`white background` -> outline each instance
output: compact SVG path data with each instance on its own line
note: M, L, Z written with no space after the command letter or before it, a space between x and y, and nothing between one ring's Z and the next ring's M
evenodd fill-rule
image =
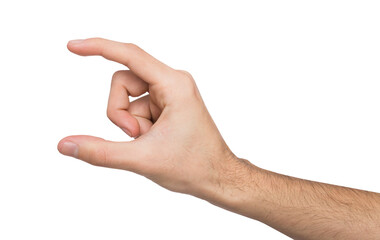
M73 1L0 1L0 38L0 103L1 111L0 142L0 239L264 239L288 239L269 227L253 220L233 214L190 196L169 192L144 178L128 172L94 167L78 160L61 156L56 149L57 142L63 137L73 134L89 134L112 140L129 140L123 132L111 124L105 115L110 81L113 72L125 67L98 57L81 57L71 54L66 48L67 41L74 38L102 37L137 44L154 56L175 68L188 70L195 78L205 101L224 138L236 155L246 158L262 168L298 177L379 192L380 102L380 6L378 1L131 1Z

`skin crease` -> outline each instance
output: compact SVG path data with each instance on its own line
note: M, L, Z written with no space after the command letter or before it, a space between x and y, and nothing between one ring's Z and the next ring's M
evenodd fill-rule
M115 73L112 78L107 114L111 121L127 134L136 139L129 142L114 142L91 136L69 136L58 142L58 149L62 154L78 158L93 165L128 170L144 176L169 190L188 194L204 199L215 205L262 222L295 239L380 239L380 194L299 179L271 172L257 167L246 160L236 157L227 146L206 108L192 76L187 71L175 70L157 60L134 44L122 43L99 38L70 41L67 48L72 52L81 56L99 55L109 60L118 62L127 66L130 70L122 70ZM137 97L147 92L149 94L129 103L129 96Z

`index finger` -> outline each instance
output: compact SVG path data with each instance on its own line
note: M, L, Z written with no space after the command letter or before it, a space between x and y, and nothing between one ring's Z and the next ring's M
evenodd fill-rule
M127 67L139 77L148 83L153 84L164 81L171 75L174 74L175 70L161 62L134 44L128 43L123 43L101 38L90 38L88 39L70 41L67 46L70 51L76 54L83 56L99 55L109 60L117 62L127 66Z

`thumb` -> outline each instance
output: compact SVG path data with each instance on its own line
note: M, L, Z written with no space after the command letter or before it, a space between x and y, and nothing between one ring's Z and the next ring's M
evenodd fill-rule
M114 142L91 136L79 135L69 136L64 138L59 142L57 147L59 152L64 155L73 157L84 161L96 166L100 166L114 168L123 169L131 171L139 172L138 166L135 164L140 157L137 153L137 147L131 142Z

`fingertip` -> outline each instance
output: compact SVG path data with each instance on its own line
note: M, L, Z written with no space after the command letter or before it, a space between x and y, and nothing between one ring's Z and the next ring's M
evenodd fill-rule
M127 134L128 136L133 137L140 135L140 126L138 120L131 114L128 111L124 110L114 110L114 108L108 108L107 111L107 115L110 120L117 126Z
M131 136L131 134L129 130L125 128L121 128L127 135Z
M78 144L74 142L69 140L68 137L64 138L65 139L60 140L57 146L58 151L62 154L67 156L76 157L77 159L78 155L78 152L79 148Z
M62 152L61 151L63 143L66 142L68 137L64 137L66 138L62 138L58 143L57 145L57 149L61 154Z
M140 134L140 126L137 119L133 117L132 118L130 124L128 124L128 128L124 128L129 132L126 132L129 136L133 138L139 136Z
M83 39L74 39L76 40L71 40L67 43L67 47L69 51L73 52L84 43L85 40Z
M133 128L130 130L126 128L122 128L124 127L120 128L129 136L133 138L135 138L140 135L140 131L139 128Z
M102 51L103 45L107 43L110 40L106 40L102 38L95 37L95 38L80 39L72 40L67 43L67 46L68 50L78 55L83 56L102 55Z
M95 55L93 47L91 45L91 39L76 39L74 40L70 40L67 44L67 49L71 52L81 56Z

